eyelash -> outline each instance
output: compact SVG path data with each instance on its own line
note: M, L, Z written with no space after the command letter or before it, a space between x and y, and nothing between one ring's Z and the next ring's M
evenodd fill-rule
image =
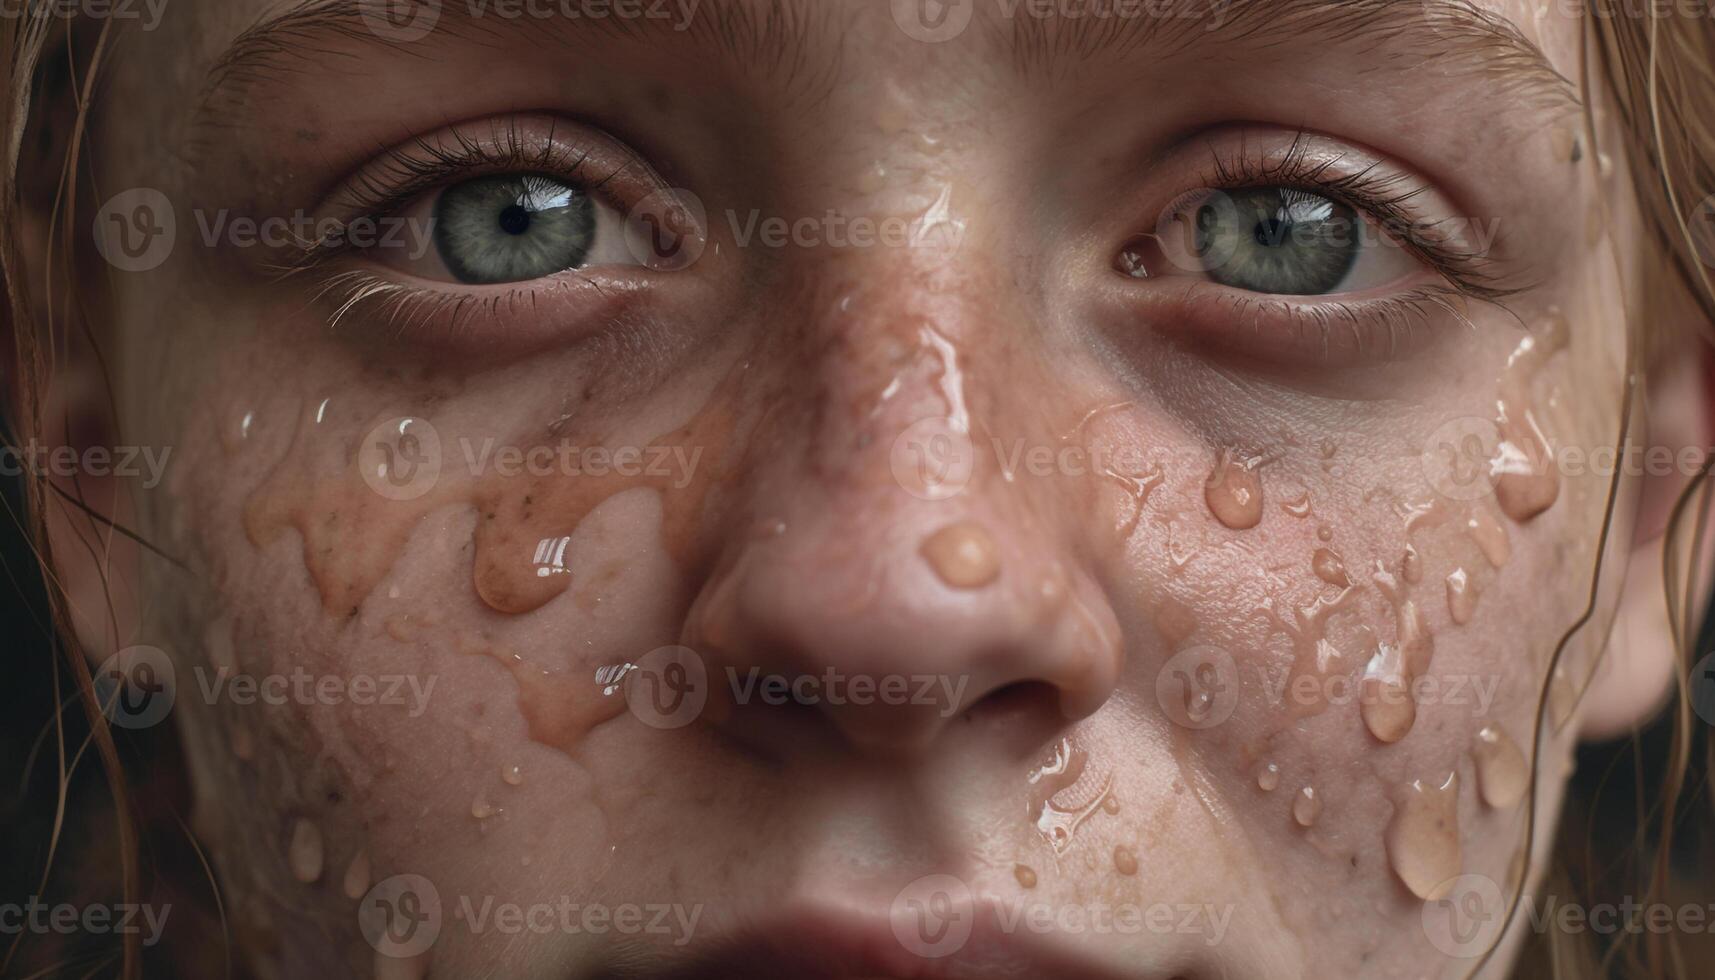
M1223 190L1260 186L1280 186L1306 191L1328 198L1384 224L1433 233L1435 226L1421 224L1421 216L1409 203L1428 189L1404 174L1381 172L1381 163L1372 164L1352 173L1329 174L1340 160L1312 161L1307 133L1300 131L1279 161L1266 161L1242 154L1230 159L1211 146L1209 167L1200 176L1201 187ZM1452 291L1472 299L1496 302L1526 287L1502 285L1492 269L1493 260L1486 255L1462 249L1452 242L1414 234L1406 236L1405 246L1435 271Z

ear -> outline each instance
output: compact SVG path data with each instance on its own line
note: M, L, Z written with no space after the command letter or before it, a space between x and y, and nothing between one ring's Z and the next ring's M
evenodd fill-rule
M1703 339L1694 336L1682 341L1683 349L1671 351L1651 374L1645 446L1672 448L1675 462L1666 476L1646 463L1637 502L1636 522L1617 614L1607 640L1606 652L1585 696L1580 733L1585 739L1598 740L1627 735L1646 724L1665 704L1678 664L1664 585L1663 559L1669 515L1693 476L1680 468L1681 452L1693 447L1707 453L1715 430L1715 360ZM1708 548L1694 559L1697 581L1707 582L1715 554ZM1700 593L1693 596L1691 613L1699 624L1710 597ZM1681 534L1690 534L1698 516L1689 512L1682 521Z

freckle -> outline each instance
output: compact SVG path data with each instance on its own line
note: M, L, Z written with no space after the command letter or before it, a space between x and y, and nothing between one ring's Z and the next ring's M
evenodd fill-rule
M1135 856L1126 846L1120 845L1115 847L1113 857L1115 869L1120 875L1129 876L1135 875L1138 869L1138 864Z
M995 541L985 528L973 522L963 522L940 529L923 542L920 553L943 582L955 589L978 589L993 583L1000 574L1000 561Z
M1254 528L1261 521L1263 502L1262 490L1255 468L1255 463L1242 460L1234 450L1228 448L1222 450L1210 475L1205 490L1206 503L1212 514L1224 525L1235 530Z
M1529 766L1517 744L1498 725L1490 724L1479 730L1471 751L1476 767L1481 794L1485 802L1492 807L1505 809L1517 805L1522 799L1528 786Z
M1292 810L1295 822L1302 827L1309 828L1317 821L1322 809L1322 802L1312 786L1304 786L1295 797Z
M360 850L353 858L349 865L343 880L343 890L347 897L354 900L362 898L369 888L371 875L369 858L366 851Z
M320 879L323 869L324 851L322 834L315 824L306 819L300 818L295 822L288 852L289 864L294 877L302 883L312 883Z
M1339 556L1327 548L1320 548L1313 555L1312 567L1315 573L1322 581L1334 586L1344 588L1351 584L1343 562Z
M1102 809L1110 815L1119 813L1121 808L1120 803L1117 798L1110 794L1104 798L1102 805Z
M513 786L519 786L524 782L522 774L521 767L515 764L503 767L501 775L502 780L507 784Z
M1265 792L1271 792L1278 787L1280 779L1280 770L1278 764L1270 762L1263 766L1259 771L1256 779L1258 787Z
M1016 864L1014 870L1014 875L1016 880L1021 887L1027 889L1032 889L1037 885L1038 877L1034 869L1024 864Z

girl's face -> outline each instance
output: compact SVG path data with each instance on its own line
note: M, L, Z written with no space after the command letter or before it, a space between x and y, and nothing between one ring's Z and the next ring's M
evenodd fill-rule
M1593 147L1575 98L1579 26L1569 13L1510 0L1485 19L1430 1L1341 4L662 0L378 4L230 0L171 6L155 30L124 30L112 47L92 150L101 214L127 439L172 448L166 483L143 498L141 532L187 565L148 574L138 637L170 659L205 834L245 953L291 977L356 971L558 977L790 975L1200 977L1466 975L1500 932L1503 895L1520 882L1533 787L1539 846L1552 826L1576 725L1567 722L1617 601L1609 588L1554 672L1554 646L1583 610L1622 404L1631 218L1621 163ZM1634 480L1626 479L1615 540L1630 541ZM1547 704L1534 785L1530 763L1539 697Z

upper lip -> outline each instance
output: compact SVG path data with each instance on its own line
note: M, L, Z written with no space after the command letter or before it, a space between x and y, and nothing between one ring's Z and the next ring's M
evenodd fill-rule
M839 978L899 978L911 980L964 980L968 978L1020 978L1064 980L1121 980L1121 974L1091 960L1075 948L1025 930L1007 931L998 927L994 907L978 898L970 938L943 956L925 956L911 950L897 937L887 908L817 908L771 918L701 944L699 956L660 965L641 974L653 980L725 980L732 977L787 977L820 980Z

